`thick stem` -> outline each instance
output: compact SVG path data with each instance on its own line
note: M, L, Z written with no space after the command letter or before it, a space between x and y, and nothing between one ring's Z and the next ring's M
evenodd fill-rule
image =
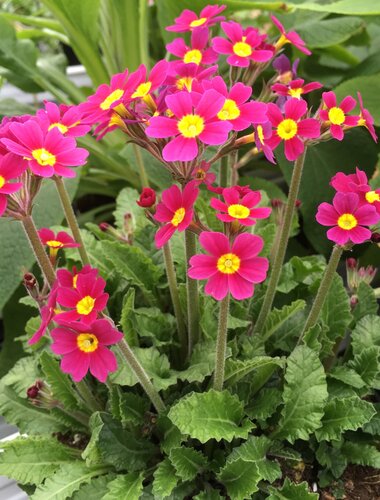
M200 317L199 312L199 303L198 284L197 280L191 279L187 274L187 302L188 324L188 356L190 359L193 347L199 338L199 321ZM196 253L196 235L188 230L185 230L185 239L186 255L187 267L189 265L190 258Z
M161 398L159 394L154 387L149 377L126 341L123 338L118 345L123 356L130 367L133 371L140 383L144 390L159 413L165 411L165 405Z
M22 224L26 234L31 247L33 249L36 259L43 274L51 289L54 283L56 278L54 269L46 252L44 247L41 242L36 227L32 218L29 214L22 219Z
M79 394L86 405L92 412L95 412L103 409L93 394L92 391L85 380L84 379L74 385L76 388Z
M272 269L263 303L257 320L252 333L260 333L267 317L271 309L275 295L278 282L280 277L290 234L293 217L295 210L295 206L299 190L306 153L306 145L304 151L295 162L291 181L289 191L287 204L282 225L278 229L278 238L276 237L276 241L278 241L278 246L277 253L274 259Z
M169 242L163 246L163 252L166 271L169 287L171 297L174 311L177 323L178 334L179 338L181 355L183 361L186 357L187 351L187 333L181 306L180 301L177 282L175 269L173 261L172 254L170 246L170 242Z
M214 382L213 386L215 390L221 391L223 388L225 367L225 363L227 343L227 330L230 297L229 292L222 301L220 305L218 332L216 348L215 368L214 375Z
M302 332L298 340L297 345L301 342L304 333L316 324L319 318L320 313L331 285L344 249L341 246L335 245L324 273L316 296L310 311Z
M147 175L144 164L143 158L141 152L140 147L133 143L133 147L139 171L139 174L142 187L149 187L149 183Z
M54 178L60 199L65 215L68 224L72 232L74 238L76 242L80 244L80 246L78 249L83 265L90 264L90 260L88 255L82 238L77 220L74 211L72 207L70 198L62 178L57 176L54 177Z

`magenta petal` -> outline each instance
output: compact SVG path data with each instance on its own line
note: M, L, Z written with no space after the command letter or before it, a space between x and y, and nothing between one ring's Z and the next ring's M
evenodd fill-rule
M228 279L227 275L219 272L214 275L210 277L205 286L205 293L212 296L215 300L221 300L227 295L228 291Z
M155 243L157 247L157 248L161 248L172 236L174 233L176 229L171 223L168 223L160 228L156 233L155 236Z
M362 225L366 226L370 226L378 223L380 219L380 215L377 212L375 207L373 206L372 206L365 205L359 208L358 208L354 215L357 219L359 224Z
M287 100L285 106L285 114L286 118L289 118L293 120L298 121L307 111L307 105L306 101L294 98L290 98L292 99Z
M288 161L294 161L301 155L304 150L304 143L296 136L291 139L284 141L285 143L284 149L285 155Z
M254 292L254 285L250 282L245 279L237 273L228 275L228 285L232 296L237 300L243 300L252 296Z
M61 361L61 368L64 373L69 373L72 377L75 382L82 380L88 371L90 362L90 357L84 353L78 350L77 350L65 355Z
M227 236L222 233L218 232L210 232L204 231L200 234L199 241L201 246L209 253L219 258L223 254L230 252L230 245Z
M324 202L319 205L317 214L316 215L316 219L319 224L326 226L332 226L336 225L339 215L333 206L334 205Z
M169 188L163 191L162 196L162 203L159 204L159 206L166 205L173 213L182 206L182 194L180 188L174 184ZM170 219L171 221L172 216L171 214Z
M217 265L217 261L216 257L208 255L203 255L200 254L192 256L189 263L192 267L188 271L188 275L193 279L207 279L217 272L218 272Z
M215 122L207 123L203 132L199 135L199 139L206 144L211 145L216 145L223 144L227 139L229 133L233 126L228 122L223 122L217 121L219 122Z
M339 107L343 110L342 111L346 114L356 107L356 101L354 98L350 96L346 96L342 101Z
M267 273L269 267L269 263L268 259L261 257L254 257L246 260L242 260L238 273L240 275L247 280L254 283L261 283L266 279Z
M251 209L250 213L250 217L252 217L256 219L263 219L269 217L271 213L271 208L267 207L261 207L259 208Z
M332 124L330 127L330 131L332 136L333 137L337 140L342 141L344 136L344 134L343 130L341 126Z
M273 51L269 50L254 50L250 58L251 59L256 62L265 62L270 60L273 56Z
M77 349L77 335L73 332L70 331L65 328L57 327L59 328L54 328L51 332L51 336L54 342L51 344L51 348L54 353L60 355L64 355L68 353L72 352Z
M176 117L180 118L185 115L192 113L192 101L191 97L188 92L183 91L175 94L168 95L165 100L166 103L169 109L173 112Z
M165 117L156 116L150 119L149 126L145 129L146 134L150 137L160 138L164 138L177 135L179 133L176 119Z
M349 233L350 235L350 231L346 231L337 226L335 226L327 231L327 237L332 241L342 246L346 244L349 240L350 238Z
M214 118L217 114L222 108L225 101L225 97L215 90L212 89L205 91L195 109L195 113L200 115L206 120Z
M251 191L242 198L242 204L247 207L251 209L261 201L261 195L260 191Z
M212 198L210 201L210 206L216 210L221 211L227 211L228 209L227 205L217 198Z
M359 196L355 193L339 193L339 192L335 194L333 201L333 205L336 210L340 215L347 213L354 213L359 203Z
M322 98L328 109L329 108L336 107L337 103L335 93L332 91L328 91L330 92L323 92L322 94Z
M180 161L191 161L197 156L198 152L198 146L197 142L195 138L186 138L181 135L174 139L169 142L164 148L162 153L164 160L169 162Z
M5 195L1 194L0 195L0 217L2 216L5 211L7 207L7 197Z
M309 119L301 120L298 124L298 134L303 137L310 138L318 138L320 134L320 124L316 119L310 118Z
M91 374L101 382L104 383L106 380L109 373L116 371L117 367L117 362L115 354L107 348L100 346L97 350L91 353L89 367Z
M216 52L220 54L231 54L232 52L232 43L227 40L221 37L214 37L212 41L212 46L215 51Z
M242 115L244 110L244 116L252 122L250 123L261 124L266 123L268 120L267 111L268 107L265 103L250 101L242 106Z
M258 255L261 251L263 247L264 243L261 237L248 233L243 233L238 235L234 242L232 246L232 253L235 253L242 260L249 259Z
M231 188L224 188L222 193L225 200L228 205L238 204L240 199L239 191L234 187L229 187Z
M370 230L361 226L358 226L353 229L349 231L349 237L352 242L356 244L360 244L371 239L372 233Z

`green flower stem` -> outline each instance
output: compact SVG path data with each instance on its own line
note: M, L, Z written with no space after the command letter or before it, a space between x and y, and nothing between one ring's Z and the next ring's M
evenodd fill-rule
M306 331L313 327L317 323L319 316L327 295L343 252L343 247L335 245L324 273L316 296L310 311L302 332L298 340L297 345L300 343Z
M38 234L37 229L31 216L27 214L21 221L27 237L31 247L35 255L36 259L43 274L48 284L51 288L55 281L56 277L54 269L47 254L43 245L42 244Z
M148 375L140 363L131 349L128 343L123 338L118 344L122 355L136 376L144 390L148 396L155 407L158 413L164 412L166 408L164 403L156 389L154 387Z
M284 215L283 224L278 229L275 242L278 242L277 251L273 263L272 269L263 303L257 320L252 333L260 333L264 325L266 319L271 309L274 299L278 282L280 277L290 234L293 217L301 180L307 147L305 146L304 152L295 162L291 181L289 189L288 199L286 209Z
M84 379L79 382L76 383L76 388L83 401L84 401L87 407L93 412L95 412L103 409L93 394L93 393L87 382Z
M216 349L215 367L214 376L214 382L213 386L215 390L221 391L223 388L225 367L225 363L227 343L227 337L228 327L227 329L230 298L229 292L222 301L220 305L219 319L217 340Z
M141 152L140 147L133 143L133 147L137 163L139 170L139 174L142 187L149 187L149 183L147 175L144 164L143 158Z
M163 252L166 271L169 287L171 297L174 311L177 323L178 334L180 343L180 348L181 354L183 361L186 357L187 351L187 333L181 306L180 301L177 282L175 269L173 261L170 243L170 241L163 246Z
M229 155L226 155L221 158L220 170L219 175L219 185L223 187L228 187L229 175Z
M200 318L199 309L199 297L197 280L191 279L187 274L187 302L188 324L188 356L190 359L193 347L199 339L199 322ZM185 242L187 266L189 266L189 262L191 257L196 254L196 235L188 230L185 230Z
M77 220L74 211L72 207L70 198L62 178L56 175L54 178L58 192L65 215L68 224L72 232L74 238L76 242L81 245L78 249L83 265L90 264L90 260L88 255L82 238Z

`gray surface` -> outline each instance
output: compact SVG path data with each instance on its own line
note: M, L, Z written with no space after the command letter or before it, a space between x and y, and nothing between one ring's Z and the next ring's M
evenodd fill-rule
M24 500L29 497L19 488L15 482L5 477L0 476L0 500ZM6 423L2 417L0 417L0 441L5 438L17 432L17 428ZM0 443L0 450L1 448L1 441Z

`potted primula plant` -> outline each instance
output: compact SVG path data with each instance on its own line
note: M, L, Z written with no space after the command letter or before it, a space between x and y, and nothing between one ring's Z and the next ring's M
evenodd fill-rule
M270 19L279 32L276 38L223 17L225 6L211 5L196 13L186 10L167 29L181 35L166 46L172 60L160 60L149 72L143 64L134 72L117 73L82 104L69 107L48 102L34 115L4 119L0 128L0 214L22 225L41 271L40 278L27 271L23 279L28 296L21 300L36 310L20 339L26 354L1 381L0 414L20 428L21 437L1 445L0 473L16 480L33 499L221 499L317 499L324 488L336 488L348 465L379 467L379 407L375 392L379 387L380 322L375 293L371 285L376 269L361 267L349 253L353 247L369 241L379 251L380 193L360 165L350 165L351 172L337 170L315 215L333 249L327 263L324 256L287 254L289 238L298 231L299 190L304 170L308 168L308 152L322 142L340 140L359 126L377 140L370 112L351 95L339 100L333 91L324 91L317 107L309 106L307 98L323 86L317 82L304 83L282 51L287 43L307 55L311 54L297 32L287 31L273 15ZM80 230L65 183L87 159L87 150L77 147L76 138L91 131L100 139L117 128L135 148L143 187L141 194L127 187L118 196L114 225L103 223ZM268 184L239 185L239 169L258 154L272 163L282 154L292 166L287 198L274 199ZM32 213L41 184L54 182L68 227L36 228ZM148 152L159 169L168 171L171 184L159 194L151 188L144 166ZM336 272L343 257L348 257L345 280Z

